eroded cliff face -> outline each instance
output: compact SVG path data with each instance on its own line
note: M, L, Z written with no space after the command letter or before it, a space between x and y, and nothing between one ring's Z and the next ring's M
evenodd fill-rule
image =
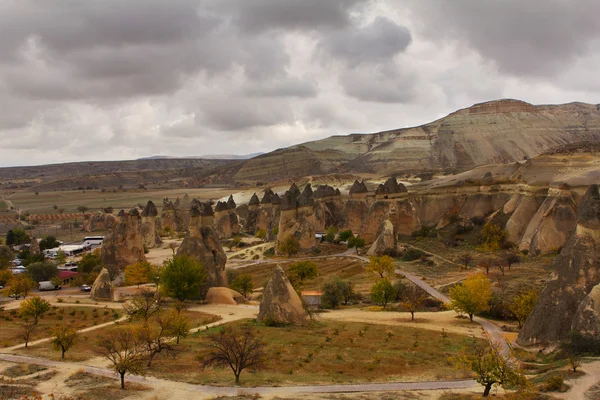
M143 244L147 249L153 248L162 243L161 239L157 232L157 219L158 213L157 209L155 205L152 201L148 201L146 205L141 214L141 221L140 230L142 237Z
M238 216L236 212L236 204L231 194L227 202L217 202L215 209L215 228L220 239L228 239L238 234L239 234L240 228Z
M553 276L544 289L531 315L525 323L517 338L517 342L522 345L549 344L566 339L572 330L582 334L596 334L600 329L598 325L597 303L598 297L595 288L600 282L600 193L597 185L592 185L585 194L579 206L576 228L569 238L555 263Z
M185 255L201 261L207 276L207 288L215 286L227 286L226 278L224 273L225 265L227 258L219 240L218 235L214 228L214 212L210 204L193 200L190 211L190 224L185 237L177 252L177 256Z
M128 212L121 210L118 215L119 220L114 229L105 238L101 250L101 256L105 266L116 266L121 269L128 265L145 260L142 236L140 230L140 215L138 209L133 209Z
M308 251L313 250L316 246L316 239L315 235L316 231L315 204L312 189L310 184L306 185L302 193L298 195L299 191L295 184L281 197L280 215L277 239L277 243L281 243L290 236L296 236L299 242L301 251Z

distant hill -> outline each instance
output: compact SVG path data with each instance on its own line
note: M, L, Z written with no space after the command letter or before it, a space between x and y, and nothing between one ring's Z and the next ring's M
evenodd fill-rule
M600 106L578 102L559 105L534 105L513 99L502 99L473 105L425 125L370 134L352 134L304 143L262 154L251 154L243 156L223 155L204 156L200 158L174 158L158 156L133 161L85 162L29 167L0 168L0 189L12 186L39 188L43 190L110 186L177 181L192 186L216 184L254 185L324 175L350 176L367 174L381 177L393 175L400 177L431 175L438 172L457 173L468 170L480 165L508 163L539 155L555 148L581 142L600 143Z
M198 159L213 160L217 159L222 160L245 160L253 158L260 155L265 154L262 152L257 152L259 153L254 153L243 155L225 154L207 155L184 157L160 156L153 156L140 158L137 160L145 160L168 159L182 159L180 158L189 159Z
M373 134L353 134L345 136L334 136L321 140L309 142L271 152L244 162L232 179L239 181L258 181L282 179L300 176L339 173L372 173L382 175L406 175L440 171L460 172L483 164L511 162L538 155L555 147L583 141L595 142L600 140L600 106L582 103L537 106L517 100L505 99L478 104L459 110L431 123L416 127L381 132Z

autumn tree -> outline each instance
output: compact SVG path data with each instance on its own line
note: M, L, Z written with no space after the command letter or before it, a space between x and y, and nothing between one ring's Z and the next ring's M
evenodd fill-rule
M514 315L518 322L518 326L520 329L527 318L531 313L538 299L538 292L534 290L530 290L514 297L512 302L509 307L510 310Z
M20 307L20 315L24 318L32 317L34 325L37 325L40 317L44 314L49 311L50 307L50 303L46 300L38 296L35 296L21 302Z
M25 348L27 348L31 338L33 334L37 327L38 326L34 323L29 321L25 321L21 326L20 337L24 340Z
M151 363L155 357L162 353L165 353L174 357L175 351L174 347L170 344L171 322L171 317L158 315L153 321L153 323L146 322L137 328L136 332L138 339L145 349L147 360L147 368L151 367Z
M294 235L289 235L279 244L278 249L279 252L288 255L288 257L299 252L300 246L298 238Z
M176 310L171 310L169 313L171 318L169 330L170 335L176 338L176 344L179 344L181 338L184 338L188 336L190 330L190 326L189 319L181 314Z
M0 270L7 269L11 266L11 262L13 259L13 254L11 250L8 246L4 245L0 245Z
M306 281L311 280L317 277L319 273L318 267L315 263L311 261L303 260L291 264L287 270L287 275L291 283L294 288L300 288Z
M61 359L65 360L65 354L75 343L77 339L77 332L75 328L66 324L62 324L54 327L51 331L53 348L58 351L61 351Z
M460 354L455 360L457 368L469 368L475 373L477 382L484 386L484 391L483 396L488 397L491 390L494 385L503 386L507 385L514 386L522 386L527 381L520 370L518 361L511 357L505 357L502 353L499 344L485 345L481 346L476 346Z
M388 256L382 256L378 257L374 256L370 258L370 262L366 269L369 272L373 272L379 274L380 278L384 278L384 275L390 275L394 273L394 261L392 257Z
M371 300L377 304L386 307L388 303L392 302L396 297L396 293L393 285L388 279L384 278L375 283L371 288Z
M166 261L162 270L161 276L162 288L163 292L169 297L182 301L186 300L193 296L198 295L206 280L206 274L201 263L188 256L183 255L174 257Z
M7 286L10 280L11 281L13 279L14 275L10 270L4 270L0 269L0 286Z
M109 335L105 335L98 340L96 348L96 352L110 361L115 372L119 374L121 383L121 389L125 389L125 376L127 373L134 374L142 374L144 371L145 349L138 336L132 328L119 327Z
M264 366L266 361L265 344L255 333L252 327L248 325L234 328L223 328L218 333L210 335L207 342L203 343L203 350L197 357L203 369L211 366L222 367L228 367L233 371L235 378L235 383L240 385L240 376L243 370L250 368L258 369Z
M26 298L30 291L36 287L36 282L31 279L28 275L24 274L18 274L11 279L8 283L7 289L6 289L9 294L14 294L17 298L20 297Z
M149 318L161 312L164 307L164 300L159 292L148 288L143 288L139 292L123 305L124 310L131 318L139 317L145 322L147 322Z
M468 276L462 283L450 288L450 295L451 301L450 305L456 312L467 314L472 322L474 314L489 309L489 302L491 298L491 285L489 279L484 275L480 273Z
M483 247L485 250L492 251L496 251L500 249L502 244L504 241L506 233L502 227L490 221L484 225L481 233L482 237Z
M251 274L242 274L236 276L232 281L229 286L230 288L239 292L245 297L252 293L253 287L253 282Z
M267 235L267 233L265 229L258 229L256 233L255 232L255 237L260 239L264 241L266 239Z
M138 287L142 284L150 282L152 278L154 272L154 268L152 264L147 261L142 261L126 266L124 271L125 281L126 285L137 285Z
M405 286L400 303L401 307L410 312L411 314L411 320L414 321L414 315L417 310L423 306L427 298L427 294L419 287L413 284Z

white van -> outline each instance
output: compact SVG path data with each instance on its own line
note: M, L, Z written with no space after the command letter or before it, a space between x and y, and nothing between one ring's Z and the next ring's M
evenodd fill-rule
M39 282L39 291L45 291L56 290L60 290L61 288L61 286L60 285L56 286L50 281L41 281L43 282Z

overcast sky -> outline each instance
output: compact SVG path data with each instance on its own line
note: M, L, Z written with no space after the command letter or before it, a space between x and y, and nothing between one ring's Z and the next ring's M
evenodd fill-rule
M422 124L474 103L508 97L539 104L578 101L600 104L600 22L600 1L594 0L485 0L149 0L0 0L0 166L23 165L85 160L133 159L150 155L189 156L208 154L244 154L265 151L336 134L379 131Z

